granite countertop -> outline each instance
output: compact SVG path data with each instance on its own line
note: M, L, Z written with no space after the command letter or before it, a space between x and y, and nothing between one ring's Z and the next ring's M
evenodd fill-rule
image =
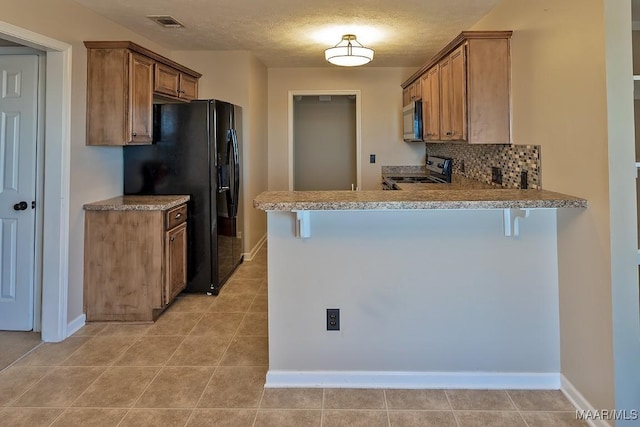
M587 208L587 200L576 197L544 190L486 189L459 190L455 191L442 189L442 184L435 184L437 189L431 189L415 191L386 191L382 190L362 191L269 191L259 194L254 200L254 207L266 211L315 210L369 210L442 209L494 209L517 208Z
M98 211L113 210L124 211L122 210L144 211L167 210L187 202L191 197L187 195L124 195L101 201L86 204L82 207L86 210L93 210Z

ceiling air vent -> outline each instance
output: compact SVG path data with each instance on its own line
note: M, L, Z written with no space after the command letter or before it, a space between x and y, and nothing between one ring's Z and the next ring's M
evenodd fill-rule
M185 26L171 16L167 15L151 15L146 17L162 26L166 28L181 28Z

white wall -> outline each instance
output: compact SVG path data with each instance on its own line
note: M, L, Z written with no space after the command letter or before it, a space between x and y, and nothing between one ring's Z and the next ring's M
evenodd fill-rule
M640 352L638 348L638 274L634 259L636 228L633 169L633 124L631 74L631 21L629 0L505 0L475 26L473 30L514 29L511 47L514 143L541 145L543 182L545 188L586 198L590 206L584 211L566 211L558 215L558 247L562 373L595 408L613 408L623 395L627 404L616 409L633 409L628 402L640 402ZM616 349L637 362L618 364L613 350L616 335ZM615 321L619 309L627 315ZM621 388L621 377L626 377L626 386Z
M244 242L244 253L250 253L266 233L266 218L265 213L253 208L253 200L258 194L267 189L267 68L248 51L218 51L214 52L194 51L173 52L175 60L204 74L199 83L199 99L219 99L241 106L243 110L242 140L243 172L243 190Z
M401 83L415 70L403 68L384 68L366 67L351 69L333 67L329 68L269 68L268 77L269 168L269 190L288 190L288 92L294 90L360 90L362 99L362 186L364 190L380 188L381 165L415 165L424 163L425 149L422 143L405 143L402 139L402 92ZM369 164L369 154L377 154L377 164Z
M160 46L92 12L70 0L49 0L45 2L37 0L3 0L0 19L11 24L72 45L71 127L70 196L68 290L68 320L72 321L83 313L83 291L84 217L82 207L85 203L104 199L122 194L122 149L115 147L85 147L86 115L86 50L82 42L86 40L131 40L166 56L167 51Z
M366 378L375 378L369 385L384 387L386 375L396 372L414 373L405 380L415 387L452 387L456 380L459 387L539 387L550 378L542 387L553 388L553 378L559 379L560 364L555 210L532 210L530 217L520 223L520 237L508 238L503 235L502 210L430 210L426 211L314 211L310 213L311 238L294 238L294 214L287 212L268 212L269 260L269 377L274 387L281 378L299 371L302 376L333 379L345 386L355 370ZM325 331L325 312L326 308L339 308L341 312L341 331ZM435 373L446 383L421 383L427 375ZM519 386L517 377L510 374L523 374Z

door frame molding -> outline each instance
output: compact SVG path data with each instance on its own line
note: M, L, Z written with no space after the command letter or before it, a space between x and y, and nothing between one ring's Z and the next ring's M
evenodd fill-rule
M44 113L45 117L44 140L39 150L44 154L43 165L37 176L39 185L43 185L42 198L40 202L42 209L41 285L42 289L41 335L43 341L56 342L64 340L67 336L68 272L69 250L69 211L71 120L71 88L72 46L68 44L5 22L0 20L0 37L42 51L46 52L45 98Z
M294 114L294 96L301 96L338 95L351 95L355 96L356 102L356 176L357 181L356 186L358 189L362 188L362 162L361 153L362 149L361 128L361 90L290 90L288 94L288 179L289 191L294 191L294 132L293 122Z

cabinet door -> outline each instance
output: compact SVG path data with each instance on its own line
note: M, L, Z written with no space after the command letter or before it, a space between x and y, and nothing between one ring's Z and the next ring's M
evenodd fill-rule
M180 73L180 84L179 88L180 92L180 98L187 100L192 100L197 99L198 91L198 79L183 73Z
M451 73L451 65L450 56L446 56L438 65L439 70L440 84L440 140L452 140L453 130L451 115L452 108L451 91L452 82Z
M403 107L410 104L411 102L411 86L406 87L408 88L403 89Z
M180 93L179 89L180 85L180 75L179 71L160 63L156 63L155 68L154 91L163 94L174 97L178 97Z
M126 131L125 140L127 144L150 144L152 141L152 135L153 121L152 117L153 99L153 61L146 57L133 53L129 53L129 91L128 114L129 122Z
M466 45L463 44L451 53L450 57L451 79L450 95L451 119L452 140L467 140L467 122L466 118L467 112L466 67L466 60L465 49Z
M187 276L187 252L186 254L187 242L186 223L184 223L166 232L165 249L165 263L166 273L165 282L164 303L165 305L172 301L186 286Z
M440 140L440 91L439 70L438 65L436 65L428 70L422 80L423 123L425 140Z
M421 83L421 79L417 79L412 85L412 100L416 101L421 99L422 97Z

